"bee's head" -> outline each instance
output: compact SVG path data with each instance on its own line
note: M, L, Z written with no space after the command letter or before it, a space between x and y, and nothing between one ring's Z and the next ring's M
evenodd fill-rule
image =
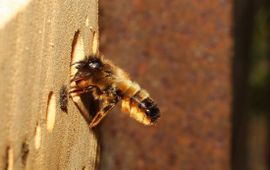
M74 77L71 81L75 81L78 85L79 81L81 83L83 82L87 84L90 84L91 82L99 80L105 77L106 63L105 65L102 59L102 58L92 55L94 56L89 56L85 58L85 59L73 64L77 64L76 66L77 72Z

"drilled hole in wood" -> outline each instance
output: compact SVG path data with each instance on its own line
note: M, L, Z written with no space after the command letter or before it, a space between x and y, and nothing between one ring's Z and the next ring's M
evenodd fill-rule
M29 145L25 142L23 142L21 148L21 158L23 166L25 166L27 161L27 159L29 152Z
M70 75L71 79L73 78L77 71L76 67L76 63L75 65L71 65L73 64L84 59L85 58L84 47L83 40L81 36L80 37L80 32L79 30L75 32L72 44L71 61ZM73 101L78 103L79 101L80 103L80 98L77 96L75 96L71 95ZM74 87L76 85L75 82L73 82L69 85L72 87ZM71 90L73 90L72 88Z
M54 93L52 92L50 92L48 96L47 107L46 115L47 125L47 130L50 132L52 132L53 129L55 124L56 110L56 98Z
M60 94L59 101L61 110L67 113L68 111L67 104L68 106L68 94L67 87L64 85L63 85L60 90Z
M9 145L6 149L5 154L3 161L3 166L4 164L3 169L6 170L13 170L14 163L14 159L13 150Z
M82 37L80 36L80 32L79 30L75 32L72 44L71 59L71 64L72 64L79 61L84 59L85 58L84 45ZM71 76L75 74L76 72L76 70L75 65L71 67Z
M85 57L84 45L82 37L80 36L80 32L79 30L75 33L74 38L72 44L71 62L71 70L70 74L71 80L77 72L76 65L77 64L73 65L72 64L82 60L86 58ZM80 111L85 119L88 121L89 119L89 117L87 109L85 106L89 106L83 103L80 96L72 94L70 95L72 99L72 100L77 107ZM76 87L76 86L75 82L71 82L70 87ZM70 88L71 91L75 89Z
M98 101L95 101L93 95L90 93L86 93L78 95L74 94L70 94L72 100L76 106L80 111L80 112L85 119L89 124L91 117L92 117L98 112L96 112L98 104L99 104ZM77 73L76 64L73 63L75 63L85 59L85 55L83 39L80 35L80 31L77 31L74 36L74 39L72 44L71 63L71 69L70 75L71 79L75 77L73 76ZM90 49L92 53L97 53L98 49L98 35L96 31L91 27L91 37L93 42L92 43L92 49ZM75 82L71 82L70 87L70 91L77 90Z
M73 64L84 59L85 58L84 45L82 37L80 36L80 32L79 30L75 32L74 37L72 43L71 59L71 63L70 74L71 79L73 78L77 71L76 67L76 63L75 65L71 65ZM75 101L79 102L80 100L80 98L79 97L75 97L71 95L73 101ZM75 82L73 82L69 85L72 87L75 86Z
M35 131L35 139L34 137L35 144L35 148L38 149L40 148L41 142L41 128L39 124L37 124Z
M92 54L98 54L99 50L99 37L98 30L96 30L92 27L90 27L91 32L92 46Z
M72 63L74 53L75 47L77 43L80 32L81 31L77 30L74 35L72 43L71 56L71 61Z

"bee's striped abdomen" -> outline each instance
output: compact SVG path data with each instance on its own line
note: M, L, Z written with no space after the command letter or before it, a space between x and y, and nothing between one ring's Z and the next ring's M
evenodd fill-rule
M129 112L130 116L140 122L146 125L151 125L157 121L157 120L160 116L160 112L158 107L157 106L149 96L149 94L144 90L138 90L133 96L129 97L125 97L122 101L122 110L125 112Z

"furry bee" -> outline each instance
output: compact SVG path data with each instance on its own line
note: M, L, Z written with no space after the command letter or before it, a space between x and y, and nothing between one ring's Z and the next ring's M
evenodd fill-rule
M117 103L121 100L122 106L122 111L129 113L130 117L145 125L151 125L155 123L160 116L160 111L153 99L149 97L149 94L136 83L130 80L129 76L120 68L115 66L111 61L104 59L104 57L98 54L93 54L86 57L82 60L72 64L76 66L77 71L73 78L72 77L71 82L75 82L75 86L71 87L70 94L77 96L86 93L91 93L95 99L99 101L98 111L91 121L89 126L92 128L96 126Z

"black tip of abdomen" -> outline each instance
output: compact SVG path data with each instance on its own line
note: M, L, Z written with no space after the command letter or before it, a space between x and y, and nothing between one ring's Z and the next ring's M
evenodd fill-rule
M146 114L150 119L152 123L156 122L159 119L160 115L160 111L156 104L154 103L152 99L148 97L149 98L144 99L140 104L139 106Z

